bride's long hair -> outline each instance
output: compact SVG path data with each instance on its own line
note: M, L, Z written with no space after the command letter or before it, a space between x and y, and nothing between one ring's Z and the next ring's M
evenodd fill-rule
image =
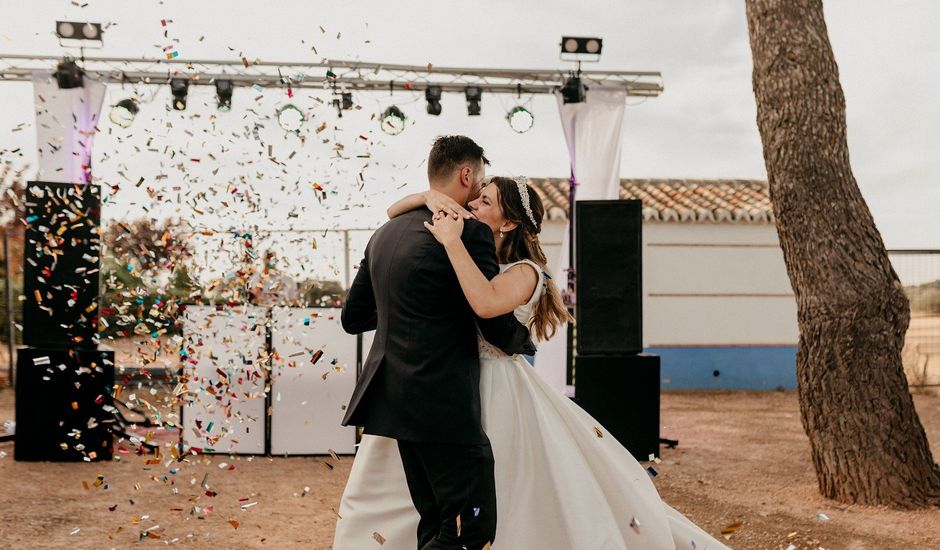
M522 260L530 260L539 265L543 272L547 273L546 258L539 241L539 236L545 211L539 196L533 188L526 183L529 206L535 223L528 217L516 180L504 177L492 177L487 184L497 186L500 206L504 218L516 224L517 228L505 234L506 241L502 246L499 259L500 263L510 263ZM536 284L544 284L544 290L536 304L534 313L529 323L529 328L539 340L544 341L552 337L558 328L566 322L573 321L553 280L543 277Z

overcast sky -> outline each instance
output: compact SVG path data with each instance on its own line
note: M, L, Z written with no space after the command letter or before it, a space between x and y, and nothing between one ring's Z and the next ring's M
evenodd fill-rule
M95 0L85 2L0 0L4 21L0 26L0 53L62 54L53 33L55 19L115 23L105 33L105 48L89 54L126 57L163 56L162 46L175 43L181 58L237 59L240 51L250 59L315 62L325 57L402 64L479 67L562 68L557 45L562 34L604 37L603 59L590 68L662 71L665 87L664 95L628 106L625 117L622 177L766 178L756 123L744 2L739 0L563 2L552 0L501 2L277 1ZM425 186L423 161L434 135L460 132L478 139L494 162L490 172L561 178L568 174L568 158L553 97L526 98L536 116L534 129L523 135L514 134L503 119L514 98L484 94L481 117L467 118L462 96L444 96L442 117L426 116L422 95L357 94L362 110L339 121L306 90L297 100L314 118L308 124L338 126L303 145L266 118L283 99L284 90L236 89L232 111L214 121L213 89L191 88L188 112L166 112L167 87L137 90L153 97L130 130L112 128L95 138L95 175L104 182L122 185L104 217L177 212L207 226L226 227L241 218L272 227L316 228L378 225L390 200ZM907 0L888 4L871 0L830 0L825 3L827 23L847 101L850 152L855 176L889 248L940 247L940 102L936 99L940 84L940 4L934 0ZM5 82L0 89L0 159L36 165L31 84ZM392 102L402 105L412 124L399 136L384 136L368 117ZM262 206L239 204L232 198L219 205L228 183L241 177L247 177ZM339 163L331 159L337 141L350 153L369 150L371 160ZM201 192L208 193L199 207L214 212L197 215L185 204ZM270 145L284 167L265 162L259 144ZM321 206L310 189L315 181L327 188L329 197ZM112 86L105 105L125 97L129 92ZM132 185L143 176L159 199ZM144 143L152 137L160 151L147 153ZM362 133L373 139L370 148L355 138ZM253 139L251 128L260 121L260 139ZM355 181L361 171L365 184L361 193ZM197 165L180 161L195 157L204 159ZM18 147L26 154L21 158L8 152ZM215 164L205 161L210 152L220 159ZM25 130L10 132L22 122ZM165 29L159 20L172 20Z

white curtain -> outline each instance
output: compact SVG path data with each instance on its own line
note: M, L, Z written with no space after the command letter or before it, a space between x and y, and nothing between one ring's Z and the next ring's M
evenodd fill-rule
M577 183L576 200L599 200L619 198L623 118L626 102L626 91L622 89L600 89L594 88L587 91L585 103L564 104L561 95L556 93L562 124L567 142L571 166ZM563 326L549 341L539 343L535 364L537 372L558 391L571 395L572 389L566 387L567 326ZM568 230L566 229L558 261L552 272L556 284L561 291L566 287L569 262L569 250Z
M88 183L90 178L90 166L93 140L100 121L101 110L106 90L106 84L85 76L81 88L59 89L55 78L48 72L33 73L34 99L36 114L38 165L37 180L64 183Z

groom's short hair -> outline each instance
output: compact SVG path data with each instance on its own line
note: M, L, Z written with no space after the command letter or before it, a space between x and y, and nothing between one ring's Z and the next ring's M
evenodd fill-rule
M464 164L482 161L485 166L490 164L484 153L484 149L468 137L461 135L437 136L432 146L428 159L428 177L431 182L438 181L448 176Z

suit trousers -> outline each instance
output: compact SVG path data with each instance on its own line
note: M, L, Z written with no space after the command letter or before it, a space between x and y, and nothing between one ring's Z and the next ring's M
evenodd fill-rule
M495 539L497 515L493 454L489 443L478 445L466 445L407 441L399 440L398 445L411 498L420 516L418 527L418 550L480 550Z

